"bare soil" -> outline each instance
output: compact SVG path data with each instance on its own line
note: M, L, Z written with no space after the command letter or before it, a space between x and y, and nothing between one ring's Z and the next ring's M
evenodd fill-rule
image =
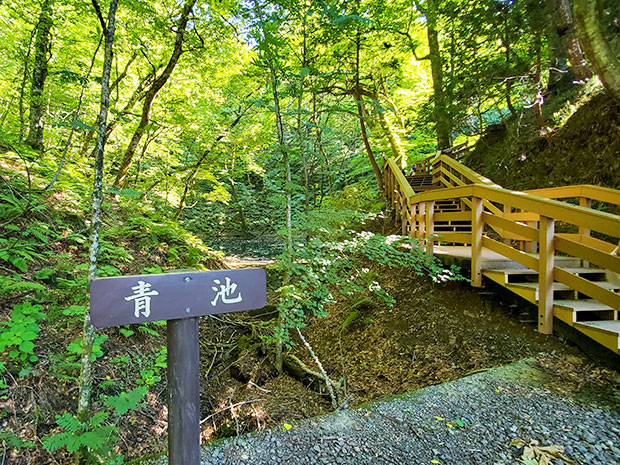
M536 357L557 374L559 389L578 391L587 380L605 391L619 381L617 375L585 357L578 349L556 337L538 335L533 325L521 322L508 306L481 296L466 283L435 284L428 278L411 276L404 270L375 268L380 283L397 301L391 308L364 297L342 298L330 307L328 318L314 319L303 332L332 379L345 379L347 404L352 406L451 380L527 357ZM274 317L274 308L268 306L265 311L204 318L201 323L202 438L205 442L267 428L329 412L331 405L324 386L318 381L277 374L273 361L273 345L264 342L271 331L267 321ZM9 380L9 394L0 404L5 413L0 420L0 429L13 431L23 439L37 442L39 446L19 451L5 449L4 463L66 463L68 454L46 452L40 446L40 440L55 430L55 414L73 410L77 393L75 381L53 378L44 365L37 376ZM115 329L105 331L110 337L104 344L105 355L96 363L95 396L115 394L133 388L140 371L165 343L164 328L155 328L160 335L137 333L127 339ZM165 382L165 370L161 370L162 380L153 384L144 406L117 420L121 438L116 449L129 460L165 450L167 418ZM63 351L62 334L43 333L49 358L54 350ZM291 350L310 367L316 368L304 345L298 344ZM132 355L123 366L113 359L124 355ZM105 388L106 381L116 381Z

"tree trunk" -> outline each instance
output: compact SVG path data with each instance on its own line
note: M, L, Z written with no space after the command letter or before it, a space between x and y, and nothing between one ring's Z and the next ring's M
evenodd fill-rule
M118 188L123 188L132 160L134 154L150 120L150 115L152 104L158 93L166 83L170 77L183 51L184 37L189 20L189 14L197 0L186 0L182 10L176 30L175 45L171 56L164 70L154 81L146 93L139 124L126 150L120 165L113 185Z
M118 114L115 120L108 124L105 137L106 143L111 133L118 124L119 120L127 114L133 107L137 101L144 97L144 90L146 86L154 76L154 74L149 74L140 82L125 106ZM129 67L137 57L137 52L130 59L126 65L124 71L115 80L110 86L110 94L116 88L118 94L118 87L120 83L127 75ZM80 157L85 155L96 132L96 131L88 131L83 139L82 145L80 151ZM99 122L97 119L93 127L98 128ZM93 151L93 159L95 156L96 146ZM118 104L118 97L116 102Z
M355 85L354 94L356 101L360 125L360 129L364 146L373 169L377 182L378 187L381 192L384 189L381 171L377 163L368 139L366 128L362 103L362 99L359 76L360 72L360 58L361 38L361 34L358 28L356 35L356 50L355 73Z
M558 34L559 14L552 1L546 4L547 24L545 29L547 40L547 52L549 63L549 75L547 85L547 92L558 92L567 87L568 82L568 65L567 58L562 39Z
M30 124L27 142L34 150L43 150L44 109L45 105L43 93L46 79L48 74L48 61L50 57L51 47L52 7L52 0L43 0L39 17L35 42L35 57L31 88L30 113Z
M113 54L113 43L115 31L115 18L118 0L111 0L109 9L107 25L105 23L98 4L96 0L92 0L104 32L105 38L105 50L101 89L101 99L97 140L97 156L95 162L95 172L92 201L91 240L88 278L90 282L96 278L97 270L97 262L99 251L99 231L101 220L101 206L103 198L103 180L104 140L109 104L109 85ZM77 417L80 422L87 423L89 418L92 377L92 364L91 359L95 333L90 321L89 308L84 315L83 346L82 352L77 413Z
M50 182L46 187L46 191L52 189L62 170L67 153L71 145L72 139L76 129L74 125L72 125L69 135L65 144L59 165ZM86 85L82 85L81 88L78 103L73 120L75 124L79 119L81 109ZM100 47L101 46L102 38L99 41L92 58L91 62L85 81L88 82Z
M557 29L558 34L561 38L569 61L574 74L577 80L583 81L592 77L592 73L586 63L580 42L577 37L570 6L570 0L555 0L555 4L558 18ZM594 2L584 2L593 4L587 7L594 11ZM577 3L583 3L575 0L575 8L577 8Z
M32 47L32 43L34 39L36 32L37 28L35 27L31 33L25 58L24 59L24 68L20 90L18 107L19 115L20 126L18 140L20 144L23 141L25 128L25 124L24 117L25 113L24 102L24 96L26 92L26 86L28 78L29 70L29 64Z
M427 21L427 34L429 49L429 57L431 64L431 73L433 82L434 100L434 117L436 124L437 141L439 150L445 149L450 147L452 143L451 137L452 125L448 110L448 102L447 93L444 85L443 64L439 42L437 27L437 7L434 0L429 0L426 10L424 11Z
M231 187L231 195L237 207L237 209L240 219L243 235L244 237L249 238L250 236L249 230L248 228L244 210L237 193L234 181L231 174L229 178L229 183Z
M329 193L330 196L333 196L333 186L332 175L329 160L325 151L323 147L322 140L322 131L318 123L317 116L316 96L316 92L313 90L312 97L313 112L312 115L312 122L315 129L316 147L323 158L325 162L325 166L327 177ZM323 198L323 192L322 195Z
M230 125L227 132L219 135L218 136L207 150L205 150L194 166L190 175L186 178L183 193L180 200L178 209L174 217L174 221L178 220L185 207L184 203L187 197L189 190L191 184L195 178L202 164L206 158L213 150L221 139L240 122L242 118L253 105L251 102L237 117Z
M620 104L620 61L612 49L609 42L604 37L598 15L598 2L595 0L575 0L574 7L575 19L580 42L596 73L607 91L616 102Z

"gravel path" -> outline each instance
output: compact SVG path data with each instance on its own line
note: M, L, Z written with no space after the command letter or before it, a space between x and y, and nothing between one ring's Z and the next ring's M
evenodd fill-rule
M209 465L336 464L364 465L369 464L401 464L484 465L514 464L524 451L508 444L513 440L521 439L528 443L533 439L541 446L559 445L564 447L563 455L572 462L552 457L552 464L575 463L585 465L620 465L620 413L595 402L564 397L549 388L551 380L532 359L520 362L440 385L429 387L401 397L371 404L359 409L342 411L296 424L289 429L265 431L244 437L236 438L203 447L202 460ZM166 459L162 458L151 465L166 464Z

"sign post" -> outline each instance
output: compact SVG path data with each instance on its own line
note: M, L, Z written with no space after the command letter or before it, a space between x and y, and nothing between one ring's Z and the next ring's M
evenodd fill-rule
M244 269L202 272L192 271L149 275L102 278L92 281L90 289L90 311L92 325L99 328L167 319L168 377L168 446L169 465L200 465L199 316L263 308L266 303L266 277L264 269Z

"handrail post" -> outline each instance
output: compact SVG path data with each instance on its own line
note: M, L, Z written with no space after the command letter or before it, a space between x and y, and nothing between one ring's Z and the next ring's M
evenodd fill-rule
M418 228L418 236L421 240L425 237L426 225L426 215L425 217L426 210L426 206L425 202L420 202L418 208L419 219Z
M587 208L591 208L592 204L592 200L588 198L582 197L578 200L580 200L580 206ZM579 226L579 234L585 236L590 236L590 234L591 230L582 226Z
M483 202L481 198L477 197L472 197L471 205L472 217L471 221L472 227L471 266L471 284L475 287L482 287L482 282L481 266L482 258L482 240L484 225L482 217L483 209Z
M407 234L407 215L409 210L408 208L408 204L407 200L402 198L402 195L401 197L401 235L404 235L403 236Z
M411 206L410 204L410 227L409 236L412 237L416 237L416 232L417 210L417 206L416 204L412 204Z
M426 251L429 255L433 255L433 245L434 223L434 201L430 201L426 203L426 232L425 230L426 238Z
M589 198L584 197L580 197L579 202L580 200L580 206L587 208L591 208L592 204L592 200ZM579 226L579 231L578 231L581 236L590 236L591 230L582 226ZM589 262L582 260L582 266L585 268L589 268Z
M508 204L504 204L503 211L505 217L511 213L512 211L512 207L509 205ZM504 238L506 237L502 238L502 242L507 245L511 245L511 240L508 238Z
M544 334L553 334L553 286L554 278L553 274L554 264L554 244L555 224L554 219L542 216L541 215L539 225L539 287L538 291L539 295L538 306L538 331Z

